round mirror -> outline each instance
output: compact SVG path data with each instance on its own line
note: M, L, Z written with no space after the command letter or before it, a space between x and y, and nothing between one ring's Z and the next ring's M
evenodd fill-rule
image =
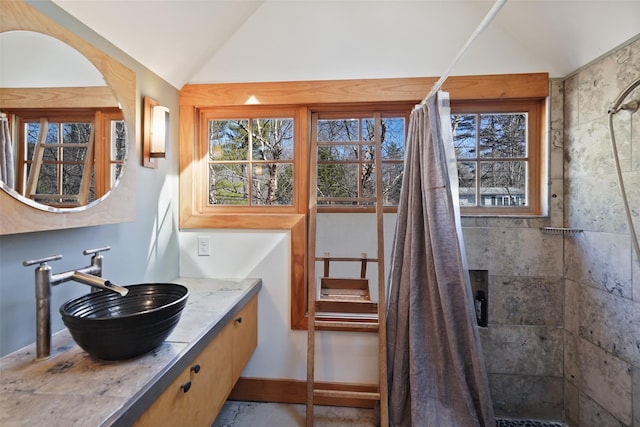
M7 31L0 34L0 120L2 127L0 134L0 187L15 198L31 206L50 212L71 212L85 209L104 199L122 176L127 154L127 127L117 97L93 63L72 47L51 36L31 31Z

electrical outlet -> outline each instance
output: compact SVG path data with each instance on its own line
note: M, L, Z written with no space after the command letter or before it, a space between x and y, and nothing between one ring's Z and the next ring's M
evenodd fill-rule
M201 256L209 256L211 255L210 250L210 238L208 237L198 237L198 255Z

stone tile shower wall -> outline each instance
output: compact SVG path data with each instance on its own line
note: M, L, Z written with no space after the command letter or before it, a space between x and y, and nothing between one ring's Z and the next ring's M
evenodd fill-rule
M640 269L633 250L619 189L609 136L607 110L623 88L640 75L640 38L568 77L564 82L566 222L568 226L584 229L578 236L565 238L565 341L564 372L566 420L570 426L592 427L625 426L640 427ZM640 227L640 111L632 115L624 110L615 117L616 133L627 192L636 218L636 230ZM640 90L636 90L627 100L640 99Z
M488 327L480 329L483 350L496 416L501 417L560 421L564 419L563 378L563 309L564 292L563 269L563 236L543 234L540 229L546 226L563 226L562 107L561 82L552 82L550 110L551 123L549 142L549 184L550 216L546 218L527 219L519 218L482 218L464 217L462 221L469 270L486 270L488 274Z
M562 257L562 237L542 234L539 228L550 224L546 220L478 219L464 218L464 235L468 259L469 269L488 270L488 327L480 330L482 345L496 416L530 419L563 420L562 356L563 338L562 322L563 302Z

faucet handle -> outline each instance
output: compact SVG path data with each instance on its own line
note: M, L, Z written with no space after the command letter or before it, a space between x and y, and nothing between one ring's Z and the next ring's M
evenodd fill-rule
M110 246L104 246L106 247L102 247L94 249L89 249L83 250L83 255L88 255L99 254L99 253L104 251L108 251L111 249Z
M47 262L52 261L54 261L62 259L62 254L57 254L59 255L54 255L42 258L31 260L27 260L23 261L23 266L27 267L32 265L39 264L43 265Z

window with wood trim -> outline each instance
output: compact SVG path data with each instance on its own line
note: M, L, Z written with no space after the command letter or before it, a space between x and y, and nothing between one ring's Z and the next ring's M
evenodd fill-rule
M541 213L542 135L542 120L544 100L518 101L482 101L452 102L452 129L458 169L459 199L462 215L537 215Z
M18 128L16 150L17 154L16 189L19 193L38 202L57 207L72 207L89 203L101 197L110 190L120 174L126 158L126 130L121 111L117 109L94 110L90 109L50 109L45 112L38 110L24 110L10 113L15 116Z
M312 114L311 146L317 153L317 200L319 212L353 212L372 211L375 206L376 183L375 156L375 129L379 129L382 182L382 203L387 211L393 211L397 208L402 180L405 141L409 115L412 104L396 105L391 102L380 105L343 107L325 111L317 111Z
M300 200L298 180L300 170L304 170L299 158L299 111L295 108L248 106L243 108L203 109L198 111L200 122L200 139L196 156L200 161L197 166L204 185L198 189L201 211L211 214L235 213L239 214L286 213L296 213Z
M293 181L294 125L292 117L280 118L267 118L249 116L239 119L207 119L209 153L208 158L208 205L265 206L291 206L293 202Z
M428 92L437 78L395 79L259 83L187 85L180 91L180 225L183 229L196 228L290 229L291 233L291 328L305 329L307 325L305 268L306 256L306 217L309 193L309 137L312 128L310 111L321 113L353 111L363 111L353 105L383 108L389 105L408 104L407 112ZM293 164L294 176L293 206L207 205L207 167L202 164L208 153L207 134L205 115L215 111L215 119L233 119L248 117L246 112L254 108L293 110L295 115L275 114L269 117L294 117L293 123L296 140ZM548 93L548 75L544 73L531 74L476 76L453 76L448 79L443 89L450 93L454 118L456 114L515 113L527 113L527 142L528 180L527 206L505 206L515 215L542 215L543 131L544 103ZM504 206L480 206L463 208L463 214L503 215L507 213ZM359 152L356 169L364 170L366 163ZM496 105L508 105L508 109L497 110L488 104L488 99ZM342 206L325 206L321 209L331 210ZM468 140L458 148L465 149L470 145ZM504 161L521 161L519 157ZM358 206L355 211L369 208ZM264 114L253 117L267 118ZM517 106L518 101L527 107ZM258 106L246 104L258 102ZM461 162L469 159L460 157ZM530 174L533 169L538 175Z

